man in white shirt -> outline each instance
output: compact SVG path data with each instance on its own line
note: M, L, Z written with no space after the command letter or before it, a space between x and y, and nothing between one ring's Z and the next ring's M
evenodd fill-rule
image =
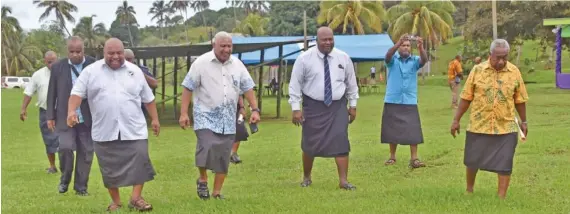
M37 101L36 106L39 107L39 125L43 140L45 145L49 163L49 168L46 169L49 174L57 173L57 169L55 165L55 153L58 151L59 141L57 134L49 129L47 125L46 111L47 107L46 103L49 83L51 72L51 66L57 59L57 54L52 51L45 52L44 60L45 66L32 74L31 81L24 90L24 96L20 115L20 119L24 122L27 118L27 108L31 100L33 95L37 93Z
M223 31L214 35L213 50L198 57L192 65L182 84L184 88L181 99L180 126L184 129L190 125L188 110L191 99L193 103L193 117L194 123L193 127L197 138L195 157L195 164L199 171L200 176L197 180L197 193L200 199L210 199L208 184L207 169L215 171L214 187L211 195L215 199L223 199L221 192L222 187L229 168L231 150L235 139L237 110L240 93L243 93L251 107L252 112L249 122L256 123L260 120L259 111L253 90L254 82L243 63L237 57L231 56L233 45L231 35Z
M72 90L68 105L68 112L67 125L72 127L79 123L78 113L73 110L81 105L82 99L87 99L92 117L92 126L91 135L94 142L93 146L96 154L105 186L108 190L113 201L107 211L116 211L122 207L118 187L133 186L129 207L138 211L147 211L152 210L152 206L143 199L141 195L143 184L154 179L155 172L148 153L148 133L146 120L140 107L141 102L145 104L151 118L154 134L158 136L160 127L153 93L146 81L143 73L137 65L125 61L123 43L118 39L112 38L106 41L104 48L104 59L99 60L88 66L83 70Z
M332 29L325 27L320 27L317 32L317 46L310 49L300 55L296 60L293 67L289 88L290 102L293 112L293 124L302 126L302 142L304 178L301 184L302 188L312 185L311 174L314 157L334 157L337 164L339 179L339 188L347 190L353 190L357 188L347 181L350 146L348 135L348 125L356 118L356 104L359 97L355 74L354 67L349 55L338 49L334 48L334 39ZM351 106L348 110L346 105Z

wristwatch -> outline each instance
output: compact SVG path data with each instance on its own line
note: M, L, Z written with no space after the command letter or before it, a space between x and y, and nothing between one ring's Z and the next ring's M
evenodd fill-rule
M257 108L252 108L251 111L254 112L254 111L260 113L260 110Z

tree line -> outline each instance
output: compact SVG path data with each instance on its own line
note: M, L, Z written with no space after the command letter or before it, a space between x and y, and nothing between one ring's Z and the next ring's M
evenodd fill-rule
M405 33L423 36L427 50L435 49L452 37L463 35L466 43L463 54L479 54L491 37L491 2L414 1L315 1L299 2L236 0L226 0L227 7L217 11L211 10L208 0L178 1L155 0L150 6L147 13L156 25L143 27L138 24L135 8L126 1L119 4L115 10L116 18L108 28L104 23L94 23L93 19L96 15L80 17L78 23L72 13L78 12L78 7L67 1L45 1L33 0L36 7L45 9L38 21L45 23L40 28L25 32L21 28L16 17L11 16L12 8L2 5L2 75L28 75L42 65L42 54L48 50L53 50L64 55L65 38L74 35L80 36L85 40L86 48L101 47L107 38L116 37L122 40L128 47L171 45L181 45L208 41L214 32L223 30L248 36L298 36L303 35L304 12L307 17L307 33L315 36L318 26L329 26L338 34L358 34L389 33L394 41ZM499 36L508 40L516 46L529 39L538 39L543 41L544 51L553 45L554 37L541 24L543 18L553 18L570 16L570 3L560 1L526 2L498 2ZM73 29L67 29L66 23L76 24ZM186 14L191 10L196 13L190 17ZM55 20L46 20L51 16L55 16Z

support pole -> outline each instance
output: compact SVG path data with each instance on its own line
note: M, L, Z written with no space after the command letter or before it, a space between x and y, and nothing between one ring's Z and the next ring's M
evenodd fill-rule
M262 110L262 103L263 89L264 91L263 84L263 66L261 66L259 67L258 90L258 107L261 112ZM260 63L263 63L264 61L264 50L266 49L262 49L260 52Z
M279 48L279 60L280 58L278 69L278 77L277 81L278 89L276 110L276 114L277 114L276 118L280 118L281 104L281 99L282 89L281 85L283 81L282 79L283 75L282 76L283 70L282 61L285 60L281 57L283 57L283 45L280 45Z

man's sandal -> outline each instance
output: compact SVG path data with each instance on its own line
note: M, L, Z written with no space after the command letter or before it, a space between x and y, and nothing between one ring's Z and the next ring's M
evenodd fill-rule
M107 212L114 212L120 210L120 209L122 206L121 204L117 204L113 203L109 205L107 209Z
M350 183L344 183L346 184L342 184L340 187L341 189L346 190L356 190L356 186L355 186Z
M418 159L413 159L415 160L410 160L409 167L413 169L423 167L427 166L426 165Z
M396 163L396 159L388 159L385 163L385 165L392 165Z
M143 211L150 211L153 209L152 205L148 203L142 198L143 197L137 199L129 201L129 207L132 211L132 209L142 212Z
M301 183L300 186L303 187L308 187L312 184L312 180L308 179L304 179Z

